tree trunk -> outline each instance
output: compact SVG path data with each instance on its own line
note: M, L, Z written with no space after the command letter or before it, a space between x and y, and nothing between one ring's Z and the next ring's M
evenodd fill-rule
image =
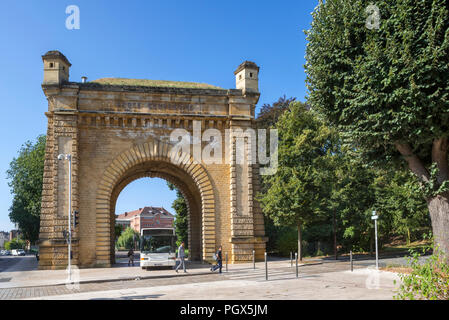
M439 195L435 197L428 200L428 207L430 214L431 220L434 239L435 243L442 254L449 258L449 200L447 192L445 195Z
M335 210L334 208L333 215L333 238L334 250L335 260L339 259L338 258L337 253L337 245L336 228L336 217Z
M302 224L298 223L298 257L299 261L302 261L303 256L302 251L302 244L301 246L302 238L301 229L301 225Z
M449 259L449 191L443 194L427 199L428 207L432 224L432 229L435 242L441 252ZM440 185L449 179L449 168L448 159L449 139L442 137L433 140L431 154L432 162L436 163L438 170L436 178L436 182ZM429 172L424 166L421 160L413 151L411 147L408 143L398 143L394 145L407 162L410 170L418 177L421 183L428 183L431 179Z

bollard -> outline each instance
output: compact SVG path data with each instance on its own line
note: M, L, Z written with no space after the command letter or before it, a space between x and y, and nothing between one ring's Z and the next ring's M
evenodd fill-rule
M265 269L266 273L265 271L266 275L266 280L268 280L268 275L267 260L267 255L266 251L264 255L265 257Z
M352 249L350 252L350 264L351 272L353 272L353 258Z
M295 253L296 267L296 278L298 278L298 258L297 253Z
M255 267L255 250L253 250L253 269L257 269Z
M228 272L228 254L226 251L225 255L226 267L226 272Z
M290 252L290 255L291 267L293 266L292 262L293 264L292 252Z

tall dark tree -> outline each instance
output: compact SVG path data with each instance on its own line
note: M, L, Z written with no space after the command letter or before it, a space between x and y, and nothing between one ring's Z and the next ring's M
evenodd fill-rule
M30 141L26 142L20 149L18 157L13 159L7 172L8 184L10 186L13 199L9 212L10 221L17 224L23 235L23 238L33 243L38 239L39 234L40 216L43 178L46 137L41 134L34 143Z
M279 118L288 108L291 102L293 102L297 99L293 97L287 99L285 95L281 97L275 102L271 104L264 104L261 108L256 120L257 122L258 128L267 129L275 125Z
M260 129L265 129L274 128L281 115L288 109L289 105L297 99L293 97L288 98L284 95L275 102L271 104L264 104L261 108L257 117L257 127ZM280 238L281 234L285 234L289 227L279 226L274 225L273 220L266 215L264 215L265 234L268 238L268 241L266 245L268 251L273 252L277 252L279 248L278 242ZM266 192L269 183L265 183L261 185L261 192Z
M180 191L173 184L168 182L167 184L170 190L176 190L177 194L177 198L173 201L172 206L176 213L176 217L174 223L175 230L177 237L177 243L179 246L181 242L185 241L185 247L188 248L188 209L186 201L184 197Z
M322 200L330 196L329 187L333 178L333 158L338 149L338 136L335 131L324 125L313 111L308 111L305 104L298 102L290 103L289 110L282 115L276 125L279 132L279 150L278 155L279 166L277 171L274 175L265 177L264 181L269 187L267 191L257 196L261 202L264 213L274 221L275 225L296 226L298 231L298 258L302 259L302 249L301 232L304 226L314 222L322 217L325 200Z
M448 163L449 129L449 11L447 0L380 0L374 2L380 13L377 17L373 9L366 10L372 1L352 0L328 0L320 2L314 11L311 29L307 33L306 67L308 88L310 92L309 101L314 109L323 114L332 126L336 126L371 162L397 168L402 164L407 165L419 181L430 214L435 241L442 251L449 255L449 167Z

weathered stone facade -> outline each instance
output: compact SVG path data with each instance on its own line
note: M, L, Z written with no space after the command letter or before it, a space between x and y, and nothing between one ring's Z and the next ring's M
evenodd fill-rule
M68 161L57 161L58 154L72 154L72 208L79 211L80 223L73 231L72 249L73 253L73 263L81 267L110 266L114 261L114 231L115 205L119 194L128 183L143 177L160 177L175 184L186 198L189 209L189 247L192 259L211 261L217 247L221 244L229 256L230 263L250 261L254 249L257 259L262 259L266 242L262 212L254 197L259 188L259 169L257 164L241 164L236 161L236 138L232 135L237 129L255 128L254 109L259 97L257 86L258 67L254 63L246 62L240 65L236 72L237 89L226 90L208 87L188 88L180 86L134 86L108 84L97 82L78 83L69 81L70 62L58 51L51 51L43 56L44 68L43 90L48 100L48 122L40 232L40 255L39 268L44 269L66 268L67 262L67 245L63 237L63 230L67 230L68 210ZM170 133L179 127L193 133L196 122L201 124L201 132L211 128L217 129L225 137L225 128L230 130L230 143L223 142L223 164L207 164L189 161L177 164L170 160L173 144L170 140ZM252 152L249 144L245 143L245 151L247 156ZM240 77L255 77L244 82ZM192 155L180 155L186 159Z

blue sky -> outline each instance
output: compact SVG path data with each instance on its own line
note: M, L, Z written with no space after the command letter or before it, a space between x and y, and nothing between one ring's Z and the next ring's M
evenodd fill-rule
M42 0L38 1L0 1L0 101L2 110L0 169L0 230L10 230L13 226L7 217L12 198L6 179L6 170L22 144L46 132L46 118L47 102L40 86L43 75L41 55L50 50L58 50L65 54L72 64L70 79L79 82L82 75L90 80L106 77L117 77L202 82L228 88L235 88L234 69L245 60L255 61L260 67L259 86L261 94L258 106L276 101L282 95L293 96L303 101L306 94L304 69L305 37L303 30L308 29L311 21L311 14L318 0L272 1L233 0L223 1L80 1ZM157 179L143 179L130 184L120 195L117 205L117 212L136 209L145 205L162 206L169 209L176 194L165 189L165 182ZM64 24L68 16L65 12L68 5L77 5L80 10L80 30L68 30Z

